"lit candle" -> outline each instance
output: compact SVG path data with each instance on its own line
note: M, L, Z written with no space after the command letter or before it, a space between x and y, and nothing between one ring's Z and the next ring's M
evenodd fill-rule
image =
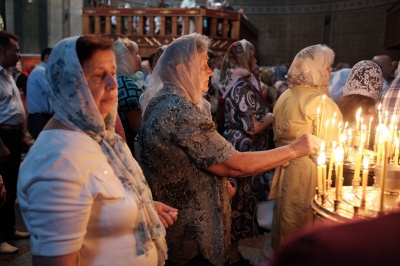
M334 140L332 143L332 148L331 157L329 162L328 175L328 189L332 188L331 187L332 181L333 163L335 160L335 153L336 143Z
M326 164L321 160L323 159L321 153L318 157L317 174L317 181L318 195L321 195L322 193L322 181L323 183L322 176L322 164Z
M335 119L337 114L335 111L334 113L331 124L331 130L329 131L328 138L326 142L328 143L328 147L330 143L331 141L331 136L333 131L334 133L336 129L335 128Z
M320 126L319 124L320 122L320 107L318 107L317 110L316 125L316 136L319 138L320 131L319 133Z
M386 179L387 159L387 141L385 138L382 145L382 154L383 162L381 167L381 171L380 175L381 179L380 186L381 190L380 201L380 212L383 212L384 208L384 196Z
M369 145L371 133L371 125L373 118L374 117L370 117L369 125L367 135L367 145L368 149L369 147L370 143Z
M343 174L343 169L342 165L343 157L343 150L339 147L338 146L335 150L335 156L336 164L335 162L336 168L335 166L336 178L335 182L336 192L336 200L339 200L340 198L341 182Z
M343 129L342 125L342 121L339 121L338 126L338 134L337 139L340 143L340 137L342 133L342 127Z
M348 155L349 151L349 150L351 146L353 141L352 130L353 129L348 129L348 135L349 135L347 143L346 152Z
M380 137L381 131L380 133L382 126L382 124L379 124L376 129L374 144L374 147L375 146L377 147L379 146ZM373 148L375 149L373 150L378 151L375 148L375 147Z
M360 127L361 131L361 135L365 133L366 129L365 125L363 124L364 120L362 117L361 119Z
M364 167L362 175L362 196L361 205L364 206L365 206L366 198L366 189L368 178L368 168L369 164L368 157L364 157L364 162L363 160Z
M353 184L355 187L356 182L359 182L361 168L362 152L362 146L360 146L357 154L356 155L355 167L353 179Z
M383 104L379 103L378 108L378 120L379 124L378 125L382 123L382 119L381 106Z
M378 146L377 151L377 158L376 162L377 166L379 164L381 164L381 160L382 148L382 138L379 138Z
M323 142L324 140L327 144L329 142L326 140L326 136L328 129L329 124L329 120L327 120L325 124L325 129L323 137Z
M395 141L395 148L394 163L396 165L398 165L399 159L399 140L396 136Z
M325 93L322 97L322 106L321 111L320 126L320 131L322 127L322 123L324 120L323 121L324 113L324 108L326 96ZM321 131L319 136L320 138L321 136Z
M357 110L356 115L356 131L360 130L360 121L361 107Z
M385 117L384 122L384 126L387 127L388 118L389 114L388 116L388 111L385 111Z

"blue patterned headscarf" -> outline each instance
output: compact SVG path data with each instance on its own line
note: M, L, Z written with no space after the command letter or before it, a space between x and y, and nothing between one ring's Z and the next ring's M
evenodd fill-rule
M101 115L94 101L86 80L76 52L76 43L79 36L67 38L59 42L53 49L46 68L46 74L51 86L50 92L52 105L55 112L54 118L72 130L85 133L98 142L102 149L115 173L124 186L126 190L130 192L137 203L139 209L138 222L138 232L135 234L137 243L136 255L141 255L149 251L152 247L152 242L154 241L158 251L159 265L163 265L167 257L167 249L165 239L165 230L154 207L152 195L144 176L140 167L133 157L126 143L114 132L117 110L117 99L114 107L104 120Z

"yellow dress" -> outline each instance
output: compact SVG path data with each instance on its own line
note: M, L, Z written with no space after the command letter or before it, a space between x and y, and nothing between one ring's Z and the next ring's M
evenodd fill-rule
M317 176L316 163L311 160L309 156L306 156L292 160L276 169L269 198L275 200L275 204L272 234L272 246L275 248L287 237L298 231L302 227L313 221L313 215L310 205L312 199L315 195L316 180ZM316 116L318 107L322 107L322 101L324 93L318 87L300 86L295 87L291 87L281 95L276 104L273 113L275 118L274 127L274 133L276 145L278 147L289 144L305 133L316 135ZM327 96L324 102L324 108L322 120L324 128L326 119L331 121L336 111L336 126L338 121L342 121L342 115L339 109L332 99ZM337 138L338 131L337 127L326 134L333 138Z

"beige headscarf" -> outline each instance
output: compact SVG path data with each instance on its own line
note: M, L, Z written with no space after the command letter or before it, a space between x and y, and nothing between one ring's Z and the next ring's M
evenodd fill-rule
M334 58L334 54L333 50L326 46L320 45L319 44L304 48L296 55L289 69L287 81L290 87L297 86L302 86L317 87L321 89L325 94L329 95L328 85L329 81L329 74L326 69L333 64Z

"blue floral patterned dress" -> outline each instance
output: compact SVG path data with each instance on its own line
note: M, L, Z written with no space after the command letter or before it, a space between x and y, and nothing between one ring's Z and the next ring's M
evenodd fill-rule
M225 100L225 126L224 137L240 152L268 150L268 134L264 131L255 135L250 135L245 132L254 130L254 126L252 118L254 117L260 122L267 113L268 110L251 82L245 79L239 79L228 94ZM255 209L257 202L266 201L268 188L268 172L244 178L228 178L237 190L235 195L232 199L232 239L237 240L251 237L260 232L260 229L253 219Z

